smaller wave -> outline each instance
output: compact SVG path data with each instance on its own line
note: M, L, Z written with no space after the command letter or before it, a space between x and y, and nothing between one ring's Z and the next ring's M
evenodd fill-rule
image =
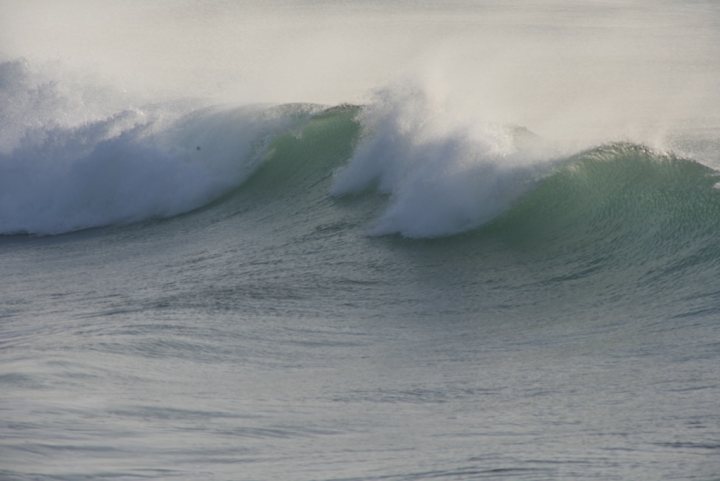
M349 164L337 172L330 193L336 196L349 195L373 188L390 196L389 206L370 230L371 235L399 234L406 237L417 238L448 236L475 228L487 222L508 208L519 196L530 188L541 170L548 151L539 138L524 128L466 121L452 117L433 99L422 90L414 89L404 90L393 89L379 92L372 104L365 108L359 117L364 133Z
M612 143L582 152L559 163L531 190L519 198L510 209L475 234L500 241L524 258L533 276L542 286L553 289L561 284L576 289L574 294L613 305L645 310L662 316L675 311L678 316L710 309L703 301L717 298L716 289L712 287L720 269L720 243L716 234L720 229L720 191L716 187L719 177L717 172L695 161L630 143ZM647 299L646 305L638 299Z
M496 223L504 229L517 232L524 237L548 236L577 243L582 237L586 241L633 245L650 250L650 244L663 244L663 239L692 244L692 237L714 235L720 223L720 192L717 188L719 173L703 164L668 153L658 152L643 145L621 142L593 148L570 157L555 166L536 187L517 201Z

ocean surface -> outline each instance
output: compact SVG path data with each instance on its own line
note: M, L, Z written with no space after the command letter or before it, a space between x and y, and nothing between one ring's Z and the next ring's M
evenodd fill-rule
M413 480L720 480L720 41L720 5L714 2L279 2L117 2L101 8L92 2L0 2L0 248L0 481L178 480L408 481Z

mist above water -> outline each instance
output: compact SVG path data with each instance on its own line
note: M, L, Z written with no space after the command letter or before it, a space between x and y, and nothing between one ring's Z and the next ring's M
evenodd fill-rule
M443 2L411 1L385 2L344 1L258 2L201 1L157 2L119 1L111 4L81 0L60 2L32 0L23 2L0 1L0 50L6 58L24 57L38 68L51 62L67 71L148 100L199 97L244 103L271 102L316 102L328 104L368 101L373 90L394 83L412 83L438 97L453 114L525 126L545 136L568 139L582 137L603 140L608 136L660 136L680 119L700 119L719 111L720 6L714 2L648 1Z

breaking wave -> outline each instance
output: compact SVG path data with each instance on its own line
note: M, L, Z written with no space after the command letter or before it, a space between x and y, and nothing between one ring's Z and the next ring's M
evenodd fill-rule
M563 154L523 127L491 124L453 117L430 94L414 88L382 90L365 107L346 105L331 108L300 104L273 106L199 106L192 102L134 107L108 113L102 91L93 98L72 98L57 83L43 80L22 61L0 64L0 99L7 108L3 110L4 131L0 148L0 233L50 235L94 227L170 217L202 207L239 191L251 207L248 192L269 193L285 202L301 203L308 193L326 198L328 204L380 193L387 200L366 227L368 235L398 235L414 238L444 237L484 228L557 236L582 228L587 236L658 238L683 235L691 225L697 232L715 228L720 210L715 171L698 163L632 143L612 143L572 155ZM312 161L324 148L330 157L321 165Z

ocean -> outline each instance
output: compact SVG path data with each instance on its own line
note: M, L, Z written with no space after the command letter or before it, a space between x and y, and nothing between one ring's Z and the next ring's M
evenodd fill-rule
M720 166L720 4L712 1L431 1L111 2L0 0L0 481L163 480L528 480L720 481Z

